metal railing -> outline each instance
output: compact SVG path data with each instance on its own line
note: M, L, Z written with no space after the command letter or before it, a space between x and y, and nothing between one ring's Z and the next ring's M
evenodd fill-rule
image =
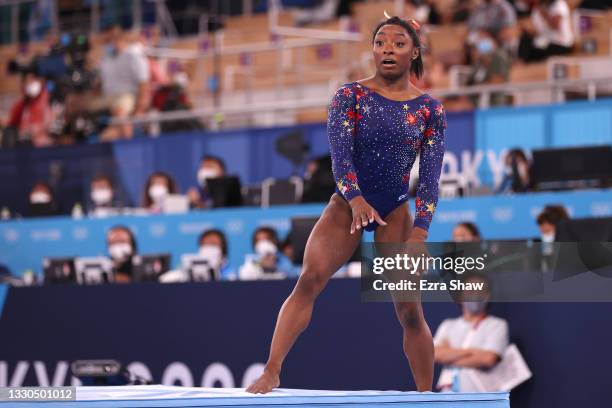
M277 112L296 111L304 109L323 108L329 103L330 95L305 99L295 99L275 100L253 104L231 105L179 111L151 113L137 118L114 120L113 124L129 123L136 124L142 124L190 119L210 120L221 116L227 118L237 115L254 114L262 112ZM519 92L529 92L535 90L546 90L550 92L551 102L556 103L565 102L563 92L569 90L584 89L587 93L588 100L595 100L597 96L597 87L612 84L612 76L592 79L551 80L514 84L466 86L453 89L436 89L428 90L429 94L440 99L460 96L478 96L485 100L490 100L490 95L498 93L513 94Z

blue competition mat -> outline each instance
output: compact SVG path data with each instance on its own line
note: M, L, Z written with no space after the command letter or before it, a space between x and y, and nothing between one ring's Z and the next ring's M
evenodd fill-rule
M72 408L97 408L106 407L110 408L137 407L214 407L255 406L259 408L274 407L274 408L304 406L347 407L355 408L364 407L379 407L400 406L414 408L509 408L509 396L508 392L486 393L431 393L384 391L328 391L281 389L265 395L254 395L246 393L243 389L183 387L158 385L138 386L93 387L76 387L76 401L64 402L0 402L0 408L16 407L21 408L32 406L36 407L53 408L65 407Z

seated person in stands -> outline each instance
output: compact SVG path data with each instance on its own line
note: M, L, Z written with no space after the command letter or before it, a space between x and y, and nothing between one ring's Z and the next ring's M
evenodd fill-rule
M304 175L304 189L302 197L302 202L327 202L329 198L334 192L336 187L335 180L333 176L331 158L328 154L311 160L307 164Z
M490 283L484 276L474 274L461 281L472 283L483 282L486 289L477 293L473 292L462 292L462 317L445 319L438 328L434 337L435 355L435 362L444 366L440 374L437 384L437 389L443 391L468 392L477 391L472 378L482 370L490 369L500 361L509 343L508 325L505 320L488 314L487 310L490 291Z
M163 203L166 197L171 194L176 194L177 192L176 184L172 177L163 172L155 172L150 175L146 182L143 190L142 207L147 209L154 213L160 213L163 209Z
M478 6L472 10L468 20L469 36L482 31L486 32L500 44L502 48L510 47L510 43L512 38L512 31L517 22L516 16L516 12L510 3L505 0L482 0L478 2Z
M570 217L565 207L558 205L547 205L538 216L536 220L540 231L541 242L546 243L551 243L555 241L556 225L561 221L568 220Z
M47 89L46 82L43 77L39 76L35 67L30 67L22 71L21 96L12 107L6 125L9 131L5 131L5 139L11 130L13 133L13 140L9 143L2 141L5 146L13 145L17 143L31 144L35 147L42 147L52 145L52 141L49 130L54 120L54 116L49 101L49 93Z
M276 230L270 227L263 226L256 229L253 235L252 243L255 254L247 254L245 262L240 269L239 276L242 280L264 279L267 277L275 277L279 278L286 277L295 277L299 275L297 268L286 257L279 249L279 239Z
M499 47L494 37L489 34L485 31L480 31L477 36L472 36L473 43L470 48L471 52L472 70L467 82L468 85L501 84L509 81L511 67L512 63L511 58L507 51L503 48ZM502 93L494 93L490 95L490 105L494 106L507 105L511 103L509 95ZM478 101L476 98L473 103L477 105Z
M224 233L218 229L211 229L203 232L198 238L199 254L203 256L211 259L211 263L215 265L220 265L220 276L222 280L236 280L236 274L232 267L230 266L228 256L228 247L227 240Z
M90 186L90 201L88 208L88 213L95 215L104 215L108 210L122 207L115 194L111 179L108 176L99 174L95 176L91 181Z
M107 249L110 257L113 263L113 271L116 283L128 283L132 281L133 273L133 258L137 253L137 245L136 240L131 230L125 226L118 225L111 228L107 233Z
M505 174L499 186L496 191L496 193L503 193L507 192L514 193L521 193L526 192L532 189L531 165L526 155L522 149L518 148L514 148L507 153L505 157Z
M32 186L29 197L28 216L33 217L50 216L57 215L60 213L58 204L56 202L51 187L46 183L42 181L38 181Z
M571 11L566 0L531 0L531 20L532 26L524 26L521 35L518 51L519 58L526 62L542 61L551 56L568 54L572 52L575 40L573 30L572 32Z
M144 114L148 108L151 99L150 90L150 76L149 65L141 46L136 42L136 38L132 38L118 27L112 27L105 35L105 55L100 65L101 97L94 99L90 104L89 109L93 111L110 111L112 118L124 119ZM110 141L122 139L128 139L133 137L133 126L127 123L109 126L102 131L100 137L101 141Z
M226 174L226 169L224 161L220 157L209 155L205 155L200 162L200 166L197 173L197 177L198 187L192 187L187 193L190 203L191 208L196 208L200 209L212 207L212 202L209 196L207 186L207 180L217 178L224 177Z
M456 225L453 229L452 234L452 242L481 242L481 235L479 230L477 226L472 222L461 222Z

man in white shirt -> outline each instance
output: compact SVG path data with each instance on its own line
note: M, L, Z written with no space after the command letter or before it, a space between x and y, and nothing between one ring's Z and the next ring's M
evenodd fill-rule
M574 34L572 30L571 15L571 10L566 0L533 0L531 18L531 22L533 26L533 32L523 31L520 41L518 53L520 58L526 62L538 61L543 60L552 55L561 55L571 53L575 42Z
M98 101L98 108L105 108L110 109L113 118L126 118L133 115L137 116L145 113L150 101L150 73L149 62L140 45L126 33L122 32L120 28L114 27L106 33L105 55L100 64L100 73L102 97ZM125 124L117 126L109 126L101 133L101 140L110 141L125 138L131 138L133 134L132 126Z
M506 320L487 314L487 301L489 297L489 288L478 293L463 293L462 316L444 320L438 328L434 337L435 355L435 362L444 365L437 384L437 388L442 391L470 392L478 390L472 378L477 371L491 368L499 362L509 342L508 325ZM490 283L484 276L473 275L465 280L465 282L484 282L486 289Z

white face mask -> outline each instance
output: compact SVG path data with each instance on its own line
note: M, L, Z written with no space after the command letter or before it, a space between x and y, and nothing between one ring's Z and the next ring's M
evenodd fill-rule
M206 183L206 180L209 179L217 178L221 175L217 171L209 168L202 168L198 171L197 175L197 179L200 186L204 187Z
M108 204L112 201L113 193L111 189L107 188L100 188L92 190L91 194L91 198L93 202L97 205L101 205Z
M33 204L46 204L51 202L51 197L48 193L40 191L35 191L37 192L33 192L30 196L30 202Z
M207 244L200 247L199 252L200 255L207 260L211 267L216 268L221 267L222 259L223 255L220 246Z
M182 88L186 88L189 80L187 74L184 72L178 72L173 76L173 80L174 84Z
M255 247L255 251L257 255L262 256L271 255L275 255L277 252L277 247L272 241L268 240L261 240L256 243Z
M165 185L155 184L150 187L148 192L152 200L157 203L163 200L168 194L168 189Z
M25 92L28 97L33 98L37 97L40 93L42 89L42 85L41 81L36 80L27 84L25 88Z
M133 250L131 245L127 243L116 243L112 244L108 247L108 251L112 259L118 261L125 261L128 257L132 255Z
M543 243L551 243L555 241L555 234L554 232L552 233L541 234L541 239Z

